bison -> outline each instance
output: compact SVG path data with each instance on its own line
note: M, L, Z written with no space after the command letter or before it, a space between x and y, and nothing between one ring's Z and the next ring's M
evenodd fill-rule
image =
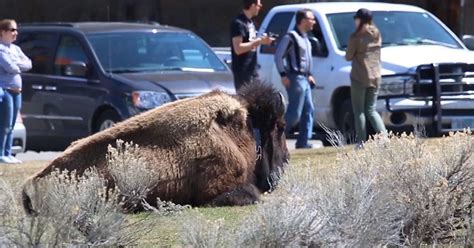
M196 97L172 102L125 120L108 129L72 143L61 155L40 171L27 180L23 187L22 198L25 209L30 215L35 211L30 188L35 186L37 181L56 170L76 171L76 175L82 175L86 169L93 167L108 180L108 187L114 187L113 179L108 172L106 156L108 146L115 144L118 139L139 145L140 156L146 158L160 174L155 188L148 193L147 200L152 206L158 197L165 201L196 206L203 205L244 205L253 203L258 200L261 193L271 191L277 184L284 167L289 163L289 153L286 145L284 116L285 105L281 94L268 84L255 82L240 90L237 95L231 95L218 90Z

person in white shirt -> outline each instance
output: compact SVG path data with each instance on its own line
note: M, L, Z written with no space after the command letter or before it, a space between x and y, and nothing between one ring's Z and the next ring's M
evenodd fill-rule
M0 20L0 163L20 163L22 162L12 156L11 152L12 144L12 134L21 106L21 95L22 85L21 72L27 71L32 68L32 61L24 54L20 48L12 43L16 40L18 33L17 28L17 24L14 20L8 19Z

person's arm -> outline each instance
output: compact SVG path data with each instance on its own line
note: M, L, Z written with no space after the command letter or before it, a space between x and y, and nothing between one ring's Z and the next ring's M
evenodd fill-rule
M284 63L284 61L292 44L292 41L289 35L285 35L280 41L278 45L274 56L274 60L278 71L282 79L282 82L285 87L289 87L290 83L290 81L287 76L286 69Z
M287 76L286 69L284 63L284 61L292 44L291 37L290 39L289 35L285 35L280 41L275 52L274 59L277 70L279 72L280 76L284 77Z
M274 39L267 36L264 36L248 42L243 42L243 37L245 36L246 30L247 27L241 23L236 21L234 21L231 25L231 31L232 43L234 51L237 55L239 55L250 52L252 50L261 44L270 45L271 43Z
M312 73L313 63L312 51L312 47L310 42L308 42L309 46L310 53L309 64L309 71L308 80L312 89L313 88L316 86L316 80Z
M380 46L382 46L382 37L380 33L378 35L377 44Z
M22 52L21 48L17 47L16 49L18 54L19 60L17 61L16 62L18 66L22 72L29 71L31 68L32 70L32 61Z
M352 35L349 39L348 46L345 56L345 59L348 61L352 61L356 53L356 40Z
M240 55L249 52L256 47L261 44L262 44L262 39L260 38L258 38L252 41L247 42L243 42L243 36L235 36L237 37L233 37L232 40L234 51L237 55Z
M312 74L313 63L313 59L312 46L310 41L308 39L308 44L309 54L310 58L309 56L309 77L310 77L314 80L310 80L310 81L314 81L315 83L314 78Z
M5 52L5 51L0 50L0 67L5 71L8 73L13 74L17 74L21 73L21 71L17 64L9 58L9 57Z

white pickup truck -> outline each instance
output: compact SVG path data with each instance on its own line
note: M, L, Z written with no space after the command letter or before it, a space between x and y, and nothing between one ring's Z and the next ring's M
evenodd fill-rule
M317 81L317 86L313 91L313 99L315 107L315 122L317 127L323 125L332 129L338 129L349 135L353 133L354 125L350 99L350 77L351 64L344 59L345 51L350 34L354 31L353 16L358 9L363 7L372 11L375 23L381 31L383 41L382 56L383 77L377 109L381 114L387 128L396 131L411 131L415 125L424 125L429 133L434 135L474 126L474 61L474 52L470 51L462 41L438 19L427 11L417 7L398 4L376 3L334 2L284 5L273 8L265 17L258 33L275 33L281 37L295 27L295 11L304 8L312 10L317 20L314 30L309 34L313 45L313 66L312 71ZM259 73L261 78L273 84L282 92L286 94L274 62L274 53L277 45L262 46L258 49Z

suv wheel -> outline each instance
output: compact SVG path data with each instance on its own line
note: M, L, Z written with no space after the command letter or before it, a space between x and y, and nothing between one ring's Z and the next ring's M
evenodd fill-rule
M115 124L120 121L120 117L115 111L111 110L106 110L108 111L103 112L100 116L95 123L94 128L94 133L102 131L111 127Z
M355 140L355 127L353 111L352 106L351 99L346 99L342 104L338 116L338 122L337 124L339 129L343 134L345 136L347 144L353 143Z

